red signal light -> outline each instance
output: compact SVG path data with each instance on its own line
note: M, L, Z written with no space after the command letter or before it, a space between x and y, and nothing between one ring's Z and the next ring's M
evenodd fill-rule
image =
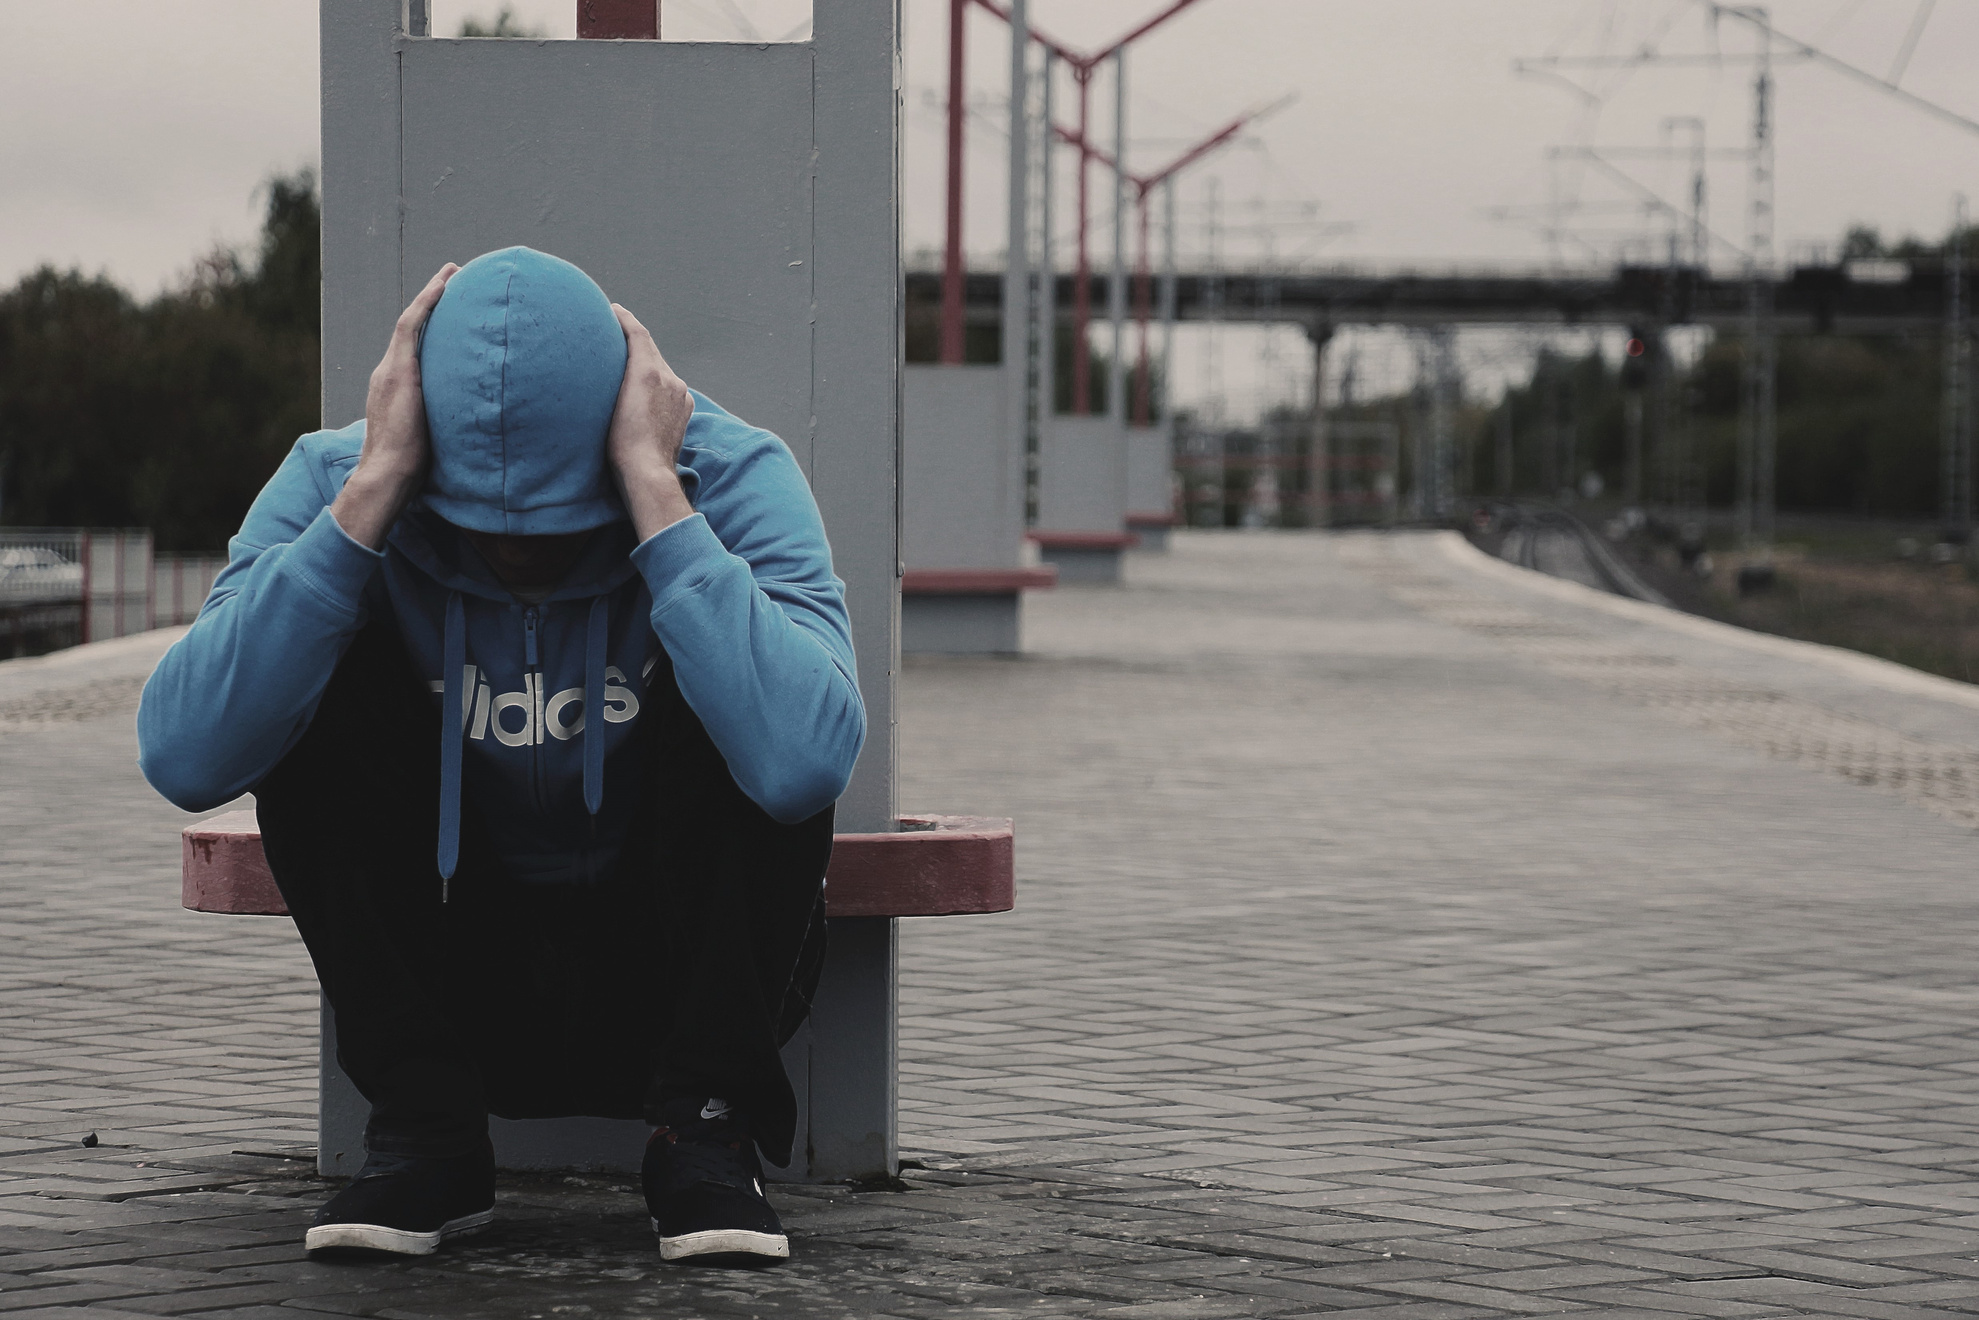
M1632 337L1626 342L1625 351L1629 357L1641 357L1645 351L1645 345L1643 339Z

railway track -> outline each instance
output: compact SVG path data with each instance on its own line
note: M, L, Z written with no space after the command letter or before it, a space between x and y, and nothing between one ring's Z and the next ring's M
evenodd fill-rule
M1611 593L1666 606L1672 602L1641 579L1592 529L1568 512L1547 506L1499 501L1487 506L1496 527L1503 533L1497 553L1506 562Z

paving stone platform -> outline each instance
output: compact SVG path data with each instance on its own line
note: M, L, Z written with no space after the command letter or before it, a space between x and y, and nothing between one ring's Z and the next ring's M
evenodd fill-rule
M1177 534L1170 555L1131 558L1126 589L1064 587L1028 601L1028 658L917 662L903 676L903 809L1017 817L1020 908L1002 916L907 922L903 937L903 1188L781 1188L796 1258L774 1271L705 1274L660 1265L629 1185L600 1177L505 1179L496 1229L422 1263L326 1264L303 1259L299 1233L326 1188L310 1174L315 988L286 920L202 917L177 908L178 812L149 795L132 766L131 707L157 638L0 669L0 1305L12 1317L607 1316L1284 1316L1364 1313L1405 1320L1521 1315L1941 1317L1979 1313L1979 933L1972 803L1979 790L1979 690L1621 603L1485 561L1447 535Z

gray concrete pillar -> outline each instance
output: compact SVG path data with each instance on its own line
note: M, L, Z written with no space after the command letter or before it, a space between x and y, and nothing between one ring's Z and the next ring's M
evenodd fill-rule
M396 0L325 0L321 3L323 214L323 422L338 427L362 415L368 377L407 298L443 263L519 242L574 260L645 321L681 376L742 417L781 435L808 473L847 589L869 726L867 745L839 809L840 830L885 833L896 827L894 687L898 665L899 551L898 0L834 0L818 6L812 41L768 44L456 40L423 35L424 8ZM893 1170L893 923L866 917L835 930L818 1021L795 1051L811 1097L806 1178L865 1177ZM509 1124L498 1138L507 1160L619 1164L627 1131L590 1119L557 1130ZM326 1050L321 1155L326 1171L347 1171L357 1108Z

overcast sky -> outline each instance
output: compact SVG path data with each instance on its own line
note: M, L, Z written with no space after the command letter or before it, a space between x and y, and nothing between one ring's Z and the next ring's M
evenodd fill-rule
M1546 150L1565 145L1653 148L1670 116L1702 116L1712 149L1743 147L1751 119L1750 67L1612 69L1575 75L1596 97L1512 69L1517 57L1619 55L1653 43L1663 51L1750 53L1751 32L1727 19L1714 34L1695 0L1201 0L1134 49L1129 75L1130 165L1147 171L1243 109L1288 91L1298 100L1181 182L1184 250L1205 245L1212 179L1226 255L1258 251L1267 219L1276 251L1321 259L1426 262L1546 260L1542 210L1550 197L1587 203L1560 251L1576 261L1653 241L1663 225L1590 169L1549 171ZM0 0L8 35L0 52L0 283L45 262L107 273L141 293L156 291L215 243L251 238L260 212L254 189L270 173L314 162L317 152L317 5L309 0ZM1979 132L1956 128L1816 64L1782 62L1777 75L1779 251L1789 257L1857 222L1935 237L1945 231L1953 192L1979 193ZM947 0L907 0L906 239L910 253L940 240ZM1002 246L1001 116L1009 47L1000 23L972 9L968 249L988 257ZM1891 71L1921 0L1773 0L1779 29L1879 74ZM1901 78L1903 88L1979 120L1979 2L1952 0L1934 5ZM783 38L803 30L807 0L664 0L669 39ZM1032 0L1033 21L1076 48L1092 48L1165 4L1165 0ZM1720 159L1712 167L1710 221L1732 243L1745 241L1744 164ZM1678 201L1687 187L1683 165L1633 158L1624 162L1639 185ZM518 14L556 36L570 35L574 0L517 0ZM493 0L436 0L437 31L452 32L464 14L493 17ZM1110 137L1111 90L1096 82L1095 127Z

